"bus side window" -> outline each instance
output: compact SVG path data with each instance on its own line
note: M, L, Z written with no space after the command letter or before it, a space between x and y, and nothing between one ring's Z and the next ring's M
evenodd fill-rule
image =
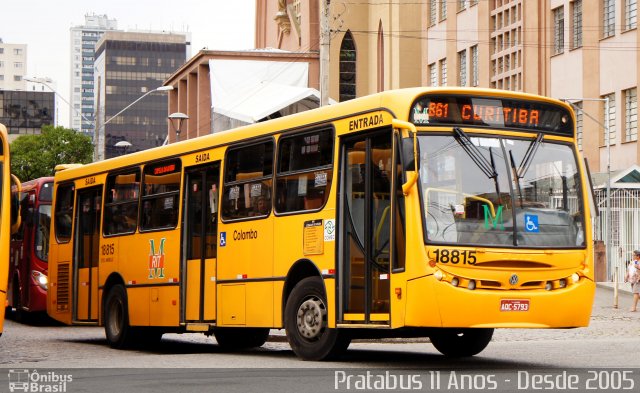
M140 170L136 167L135 169L115 174L110 174L107 178L105 198L104 204L103 233L105 235L127 234L134 233L137 227L140 183Z
M290 136L283 136L280 140L278 146L278 157L276 177L276 189L277 197L275 207L277 212L282 213L319 209L325 204L331 187L333 154L333 133L331 129L327 128L300 135Z
M228 220L251 217L265 217L270 214L272 203L272 177L273 155L274 149L272 139L268 141L253 145L230 149L226 158L225 184L223 189L222 202L222 218Z
M64 184L62 185L58 185L55 209L54 220L56 240L60 243L66 243L71 240L72 228L73 205L74 205L75 188L74 184Z

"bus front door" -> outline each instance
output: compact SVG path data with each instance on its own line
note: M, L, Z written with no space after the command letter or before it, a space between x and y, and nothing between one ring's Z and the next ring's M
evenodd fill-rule
M186 323L200 322L204 323L216 321L216 279L218 195L220 162L215 163L186 170L185 228L183 237L187 247L183 247L182 281L183 319Z
M93 187L92 188L77 190L76 218L74 240L74 285L75 289L74 320L78 322L98 322L98 271L100 236L101 209L102 187Z
M390 255L392 163L392 142L391 131L386 131L348 139L342 145L342 177L341 182L342 194L340 218L342 250L340 254L342 275L340 284L341 322L346 323L386 325L390 323Z

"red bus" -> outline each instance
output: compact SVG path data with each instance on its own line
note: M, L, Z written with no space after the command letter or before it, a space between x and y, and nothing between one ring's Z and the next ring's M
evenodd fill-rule
M21 320L28 313L46 311L46 300L48 281L49 232L51 220L51 204L53 193L53 177L44 177L23 183L20 196L22 224L18 231L12 235L8 289L9 306L15 309L16 319Z

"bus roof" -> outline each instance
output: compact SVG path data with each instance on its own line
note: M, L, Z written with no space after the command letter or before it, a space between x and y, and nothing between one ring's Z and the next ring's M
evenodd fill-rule
M386 91L323 107L263 122L215 133L113 158L84 165L73 164L55 174L57 181L69 180L107 172L115 168L139 165L148 162L181 155L187 152L195 152L209 148L261 137L298 128L324 124L336 120L378 110L386 110L396 118L407 119L412 103L420 96L427 94L447 94L476 95L486 97L502 97L543 101L562 106L570 110L570 106L564 102L546 97L524 93L491 89L450 87L417 87Z

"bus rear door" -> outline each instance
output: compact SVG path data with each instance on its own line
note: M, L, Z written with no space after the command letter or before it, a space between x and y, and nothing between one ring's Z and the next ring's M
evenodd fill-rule
M93 187L77 191L76 219L74 241L74 267L75 301L75 321L97 323L99 310L98 303L98 270L100 238L101 209L102 187Z
M216 279L218 195L220 161L193 168L186 168L186 194L184 210L186 219L183 239L187 246L182 248L186 254L183 258L182 277L183 320L188 323L198 322L202 323L213 322L216 318Z

